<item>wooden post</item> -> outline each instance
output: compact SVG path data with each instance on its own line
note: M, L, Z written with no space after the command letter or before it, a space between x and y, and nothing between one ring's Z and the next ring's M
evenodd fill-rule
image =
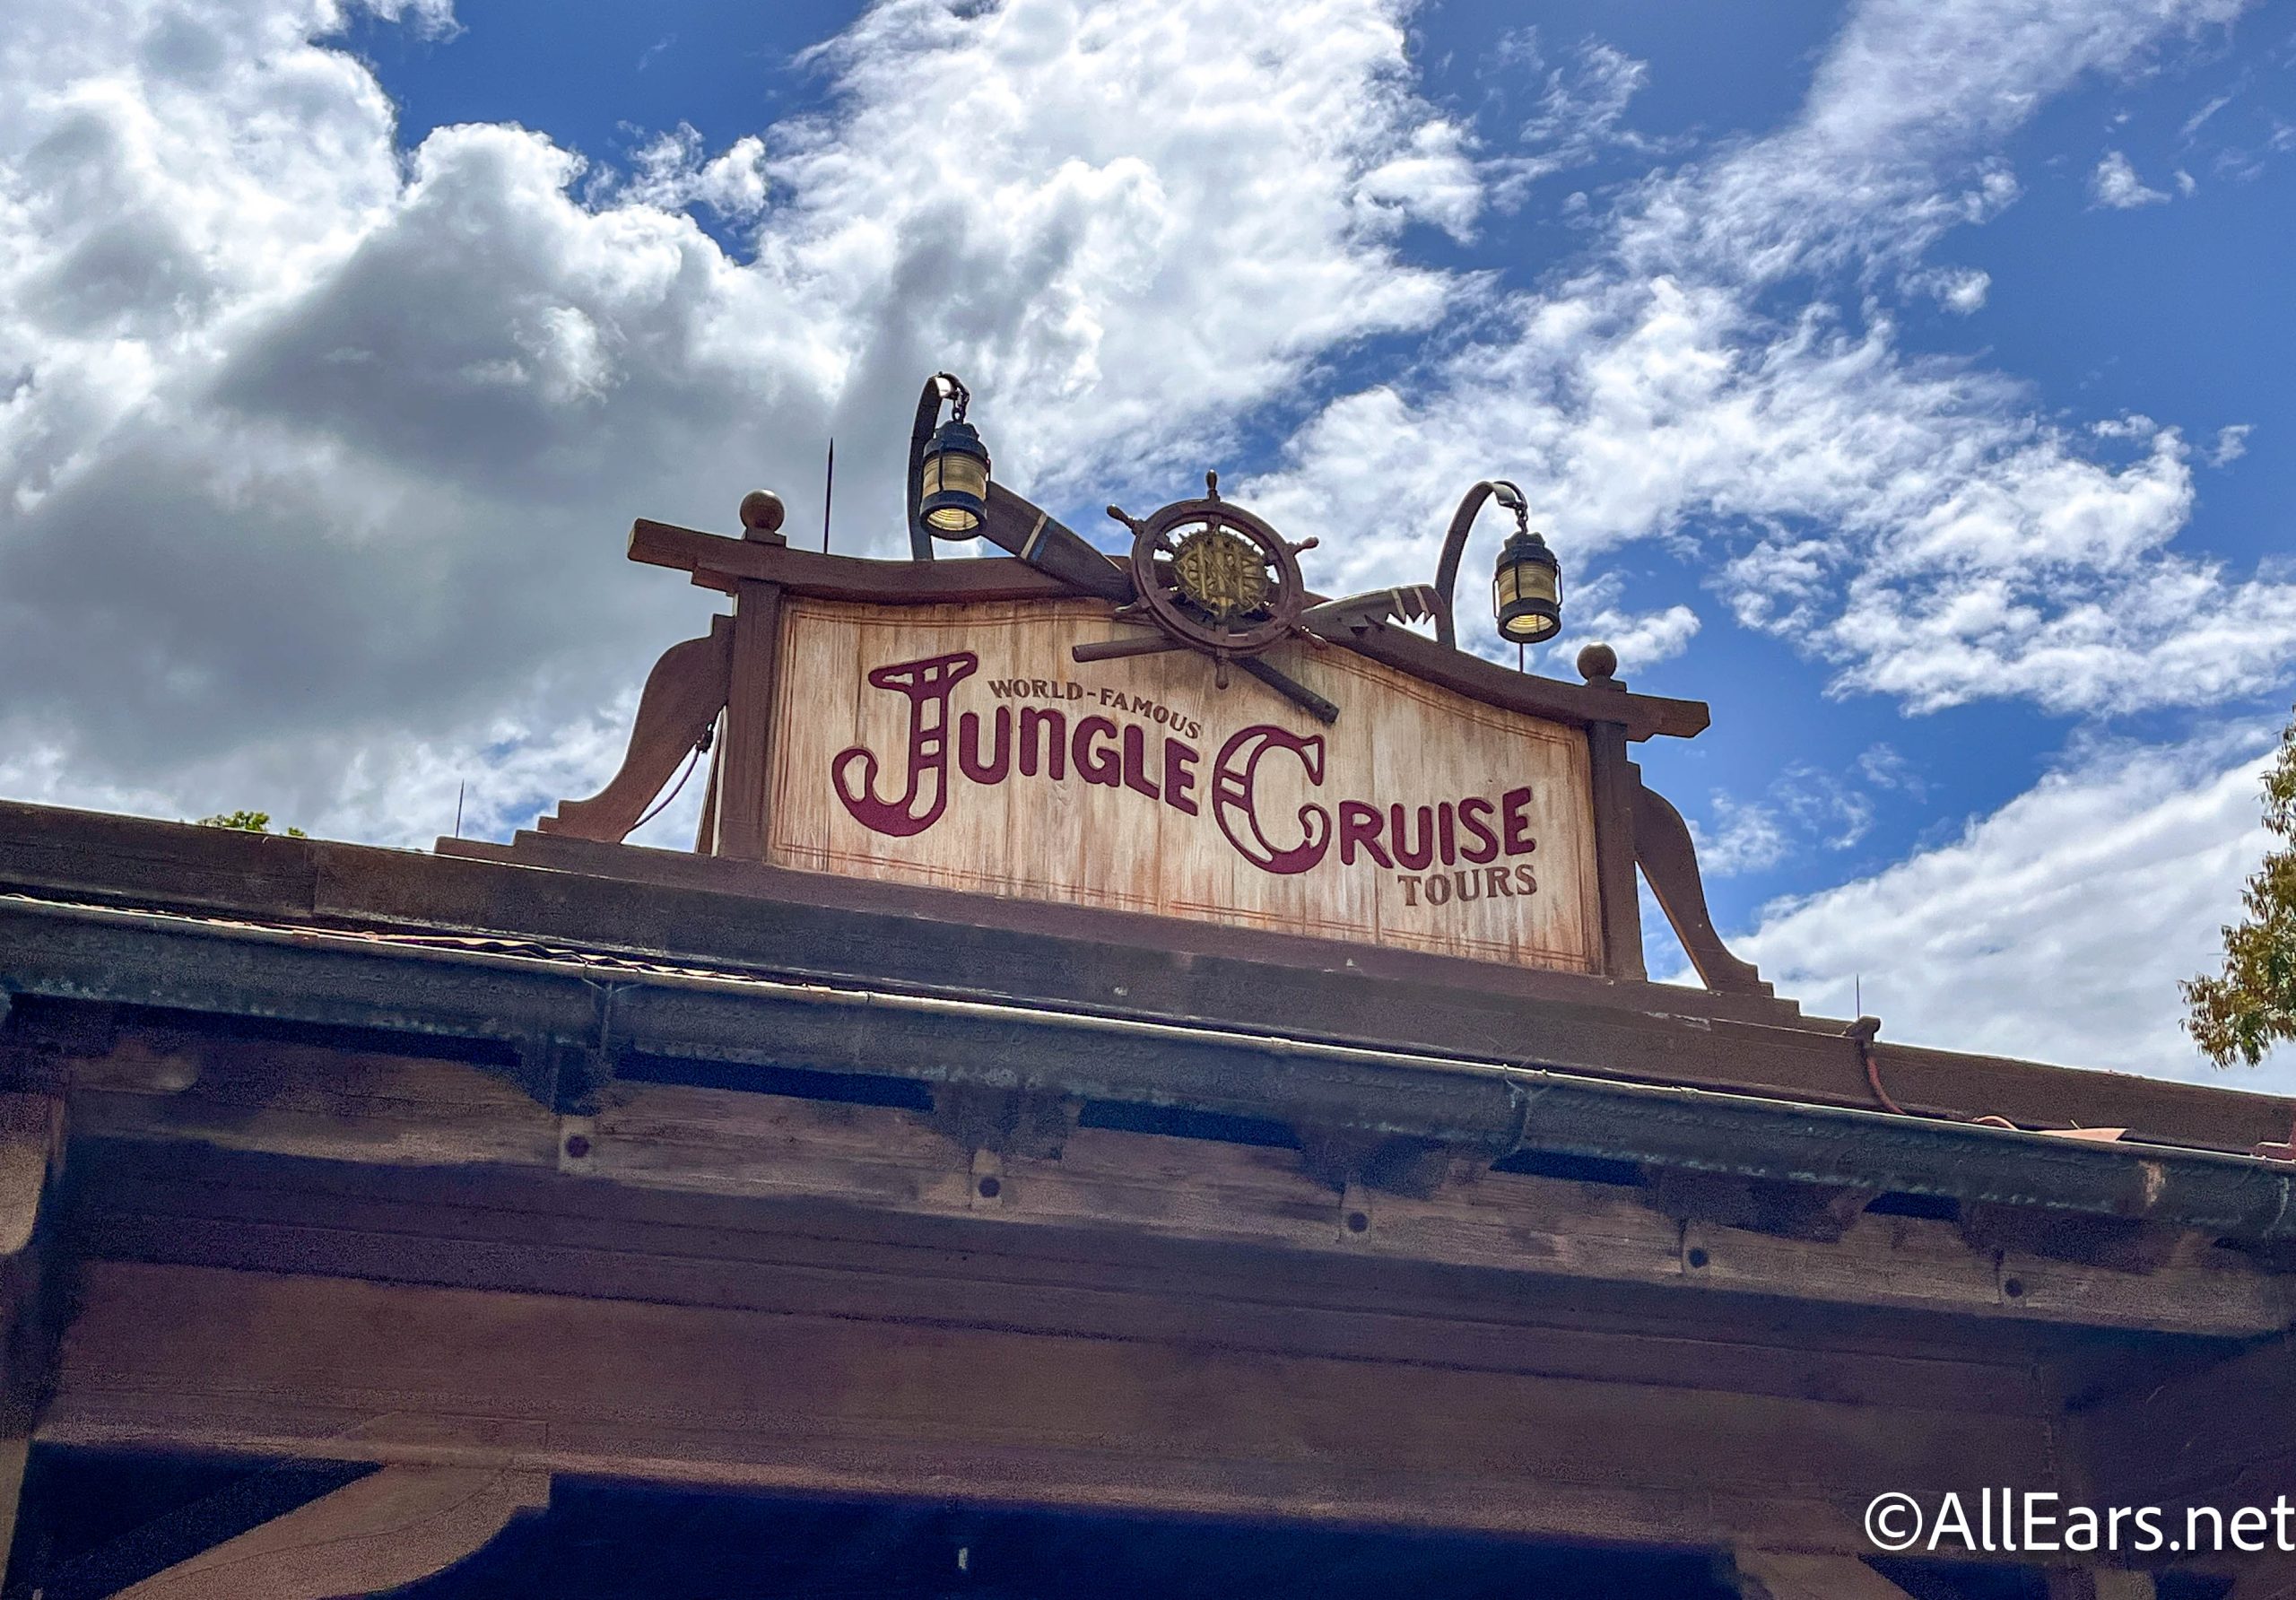
M1641 940L1634 826L1634 797L1639 787L1639 771L1627 757L1627 729L1622 724L1596 723L1587 727L1593 793L1596 870L1603 923L1604 972L1610 977L1640 980L1647 977Z
M1647 977L1642 947L1638 883L1635 802L1641 787L1639 769L1628 758L1629 727L1624 721L1596 720L1587 725L1597 883L1602 917L1603 971L1606 976L1640 980ZM1576 665L1589 688L1616 699L1623 709L1628 700L1624 684L1615 677L1618 658L1608 645L1592 644L1580 650Z
M735 587L732 673L718 788L712 801L717 827L713 855L742 859L764 858L767 803L768 743L780 629L780 585L744 580Z

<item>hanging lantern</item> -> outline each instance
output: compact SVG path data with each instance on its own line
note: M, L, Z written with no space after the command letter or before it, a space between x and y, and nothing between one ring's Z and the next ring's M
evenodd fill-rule
M1559 563L1539 534L1520 528L1507 540L1500 556L1493 579L1493 609L1498 629L1504 639L1522 645L1541 644L1560 632Z
M973 537L985 520L991 458L977 431L960 416L938 427L926 445L918 466L919 514L935 536L952 540Z

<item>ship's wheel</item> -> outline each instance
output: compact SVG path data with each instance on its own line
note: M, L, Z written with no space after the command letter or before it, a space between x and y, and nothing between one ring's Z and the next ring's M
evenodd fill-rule
M1260 517L1220 499L1216 473L1207 473L1205 497L1172 503L1138 520L1110 506L1109 514L1134 530L1130 561L1136 599L1118 614L1151 622L1176 644L1213 657L1219 685L1226 687L1228 662L1257 655L1296 631L1306 595L1296 556L1317 542L1289 543Z

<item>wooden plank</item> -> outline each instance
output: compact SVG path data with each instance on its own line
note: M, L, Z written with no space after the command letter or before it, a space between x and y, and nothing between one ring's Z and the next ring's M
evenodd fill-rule
M1403 952L1363 952L1361 971L1327 941L1282 961L1245 957L1245 933L1209 953L1182 938L1039 932L971 925L955 894L901 889L912 900L856 909L820 901L873 888L665 852L599 847L570 872L249 835L0 802L0 847L33 839L38 854L17 856L17 887L272 915L472 930L640 948L789 970L853 974L935 987L962 973L966 985L1024 999L1237 1022L1308 1036L1465 1051L1504 1050L1624 1077L1737 1089L1849 1106L1872 1103L1857 1052L1827 1024L1757 1027L1744 1019L1780 1009L1668 986L1613 984L1569 974L1533 974ZM2029 1125L2126 1126L2146 1140L2243 1152L2287 1135L2296 1098L1882 1043L1875 1053L1893 1097L1914 1108L1999 1114ZM239 853L258 848L290 869L227 890ZM606 860L657 877L653 881L600 874Z
M1226 1247L1131 1232L983 1227L968 1213L883 1212L805 1196L770 1201L736 1194L568 1181L573 1173L498 1167L378 1167L218 1150L204 1144L83 1140L74 1152L79 1187L69 1237L89 1256L270 1269L287 1266L453 1286L483 1284L483 1271L510 1274L500 1286L785 1309L1016 1323L1042 1313L1046 1330L1150 1335L1158 1326L1199 1334L1214 1321L1244 1343L1296 1337L1327 1317L1335 1331L1377 1318L1379 1342L1400 1358L1427 1352L1413 1340L1461 1338L1480 1361L1577 1361L1576 1335L1595 1335L1585 1359L1648 1347L1648 1376L1838 1398L1924 1395L1943 1405L2054 1413L2035 1363L2059 1365L2096 1341L2080 1329L1728 1293L1709 1294L1685 1344L1677 1290L1360 1255L1343 1262L1302 1252ZM2162 1340L2114 1335L2115 1352L2157 1352ZM448 1260L450 1241L471 1247Z
M157 891L175 903L261 913L307 914L310 907L314 862L308 840L144 818L0 801L0 887L140 901Z
M2156 1600L2156 1585L2151 1573L2091 1568L2054 1569L2045 1573L2046 1600Z
M1077 665L1071 648L1129 632L1097 601L884 609L796 598L786 607L786 685L771 770L770 864L849 879L890 880L1023 900L1072 904L1522 966L1590 973L1603 965L1587 741L1573 727L1479 704L1342 649L1278 651L1286 673L1349 709L1332 727L1248 686L1215 690L1210 664L1187 651ZM1631 901L1631 838L1620 846ZM737 743L761 734L732 718Z
M1631 1092L1585 1076L1331 1048L1244 1032L1102 1020L976 1001L904 996L731 972L656 972L627 967L609 984L574 952L465 949L30 903L0 902L0 974L34 994L464 1039L562 1041L576 1050L605 1037L623 1050L701 1063L744 1063L965 1084L987 1074L1081 1100L1182 1106L1319 1128L1355 1128L1497 1156L1521 1146L1613 1160L2134 1216L2241 1239L2274 1238L2290 1224L2285 1179L2261 1161L2133 1149L1931 1121L1827 1115L1749 1098Z
M2271 1504L2274 1492L2285 1491L2296 1472L2296 1441L2286 1422L2296 1414L2296 1335L2282 1330L2229 1358L2219 1357L2171 1376L2147 1374L2125 1391L2083 1397L2068 1429L2068 1447L2094 1479L2099 1504L2213 1504L2227 1511L2244 1503Z
M323 1457L483 1465L793 1490L1179 1512L1217 1512L1547 1535L1761 1543L1766 1548L1854 1549L1864 1483L1973 1493L1981 1482L2054 1483L2046 1428L2038 1423L1698 1391L1016 1334L99 1263L91 1266L42 1439L61 1444L313 1454Z
M1735 1566L1743 1600L1908 1600L1908 1592L1852 1556L1804 1554L1793 1552L1742 1550L1735 1552Z
M1293 1151L1081 1128L1057 1160L1004 1157L992 1205L983 1206L970 1158L915 1112L730 1091L626 1084L597 1117L583 1121L579 1178L605 1184L767 1200L813 1199L888 1214L965 1218L984 1227L1100 1232L1335 1258L1404 1260L1543 1277L1790 1296L1808 1301L1932 1310L2040 1323L2239 1335L2286 1326L2296 1300L2296 1281L2260 1273L2228 1251L2140 1276L2058 1261L2013 1262L1970 1248L1950 1223L1903 1217L1861 1216L1835 1244L1679 1223L1614 1187L1497 1172L1423 1200L1381 1195L1351 1206L1304 1170ZM438 1068L378 1061L360 1090L264 1099L261 1071L237 1094L224 1079L189 1097L84 1091L74 1100L77 1123L90 1136L170 1138L291 1156L413 1165L493 1164L558 1170L558 1124L500 1084L474 1100L457 1079L457 1100L428 1117L419 1109Z
M1058 940L1046 978L1073 965L1079 950L1156 953L1144 965L1193 964L1203 955L1250 965L1277 990L1270 1008L1281 1010L1284 987L1327 983L1332 973L1376 983L1396 996L1415 989L1462 990L1501 996L1511 1008L1560 1004L1645 1015L1723 1016L1751 1022L1787 1022L1797 1013L1792 1003L1511 966L1422 950L1385 947L1270 928L1234 926L1109 907L1006 899L925 883L897 883L758 863L733 863L664 849L607 846L552 835L521 831L512 844L441 840L442 855L509 867L534 867L769 901L778 920L805 922L814 911L900 918L900 927L926 922L998 932L1006 941ZM1038 955L1007 947L992 983L1014 981ZM1357 1007L1326 1008L1326 1028ZM1100 992L1134 991L1130 982L1118 980ZM1156 978L1144 970L1144 993L1156 987Z
M445 1570L490 1543L519 1513L548 1504L548 1479L538 1474L491 1469L391 1465L121 1590L117 1600L335 1600L393 1589Z
M30 1440L28 1437L0 1437L0 1574L6 1572L13 1552L21 1506L22 1491Z

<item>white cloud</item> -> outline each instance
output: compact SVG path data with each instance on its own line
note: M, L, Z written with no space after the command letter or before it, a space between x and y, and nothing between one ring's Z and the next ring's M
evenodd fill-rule
M2166 202L2170 198L2165 192L2144 186L2123 152L2116 150L2106 152L2091 176L2090 187L2094 205L2117 209L2131 209Z
M1970 822L1959 837L1868 878L1764 909L1755 930L1731 943L1780 988L1819 1014L1851 1015L1853 985L1862 984L1865 1010L1884 1019L1886 1037L1971 1050L2288 1092L2296 1091L2296 1064L2284 1050L2260 1074L2216 1073L2181 1032L2176 983L2219 966L2218 927L2239 917L2239 888L2266 849L2258 787L2272 731L2262 726L2229 731L2196 745L2166 746L2115 742L2091 746L1994 813Z
M1582 42L1565 64L1545 70L1543 91L1535 111L1517 132L1518 152L1492 158L1482 166L1492 204L1506 211L1520 207L1538 179L1587 164L1612 146L1655 155L1674 147L1640 135L1624 125L1631 100L1649 83L1648 65L1596 39ZM1536 73L1545 67L1534 28L1506 38L1493 55L1508 70Z
M2207 455L2208 465L2216 467L2223 467L2241 458L2247 452L2247 440L2253 430L2254 424L2242 423L2228 425L2219 430L2215 443Z
M1776 813L1764 804L1739 802L1718 791L1710 797L1711 823L1690 825L1702 870L1709 876L1718 879L1770 868L1784 858L1792 844Z
M1908 289L1933 295L1949 310L1958 315L1970 315L1984 307L1991 288L1991 275L1978 268L1935 269L1907 275Z
M622 532L638 513L726 529L741 491L765 483L788 494L798 526L830 434L839 439L840 549L899 545L899 458L918 382L944 365L973 381L1003 474L1044 494L1091 479L1192 476L1243 418L1356 338L1427 328L1474 285L1398 257L1410 223L1470 229L1480 204L1465 131L1414 95L1399 0L1315 0L1249 13L1201 0L1137 8L1079 0L886 0L817 54L831 109L709 149L683 127L646 145L628 174L592 172L543 135L501 124L443 127L402 152L388 101L364 65L327 41L345 13L326 0L22 0L0 16L0 786L15 794L187 813L253 804L317 830L422 840L448 823L455 782L470 777L469 826L496 832L610 770L628 696L656 651L701 626L702 597L621 560ZM684 212L701 204L752 230L747 253L729 257ZM441 35L454 27L444 0L370 6Z
M2187 32L2227 22L2238 8L2213 1L2179 7L1874 0L1859 7L1821 65L1803 113L1778 133L1652 178L1619 204L1604 247L1570 274L1504 302L1472 339L1403 379L1336 397L1300 431L1287 468L1248 490L1285 518L1398 530L1350 544L1349 587L1416 576L1450 494L1492 472L1517 477L1537 505L1562 509L1549 534L1568 563L1634 540L1664 539L1710 564L1718 594L1743 625L1787 638L1830 667L1831 692L1885 694L1915 712L2009 696L2073 714L2204 703L2267 683L2296 661L2296 587L2173 548L2194 505L2190 452L2179 430L2127 418L2101 442L2041 413L2022 386L1970 362L1908 353L1875 284L1896 279L1934 293L1921 255L1949 228L1984 219L2015 196L2016 183L1988 147L2082 73L2132 71ZM1855 302L1807 297L1812 279ZM1482 530L1468 569L1489 560Z

